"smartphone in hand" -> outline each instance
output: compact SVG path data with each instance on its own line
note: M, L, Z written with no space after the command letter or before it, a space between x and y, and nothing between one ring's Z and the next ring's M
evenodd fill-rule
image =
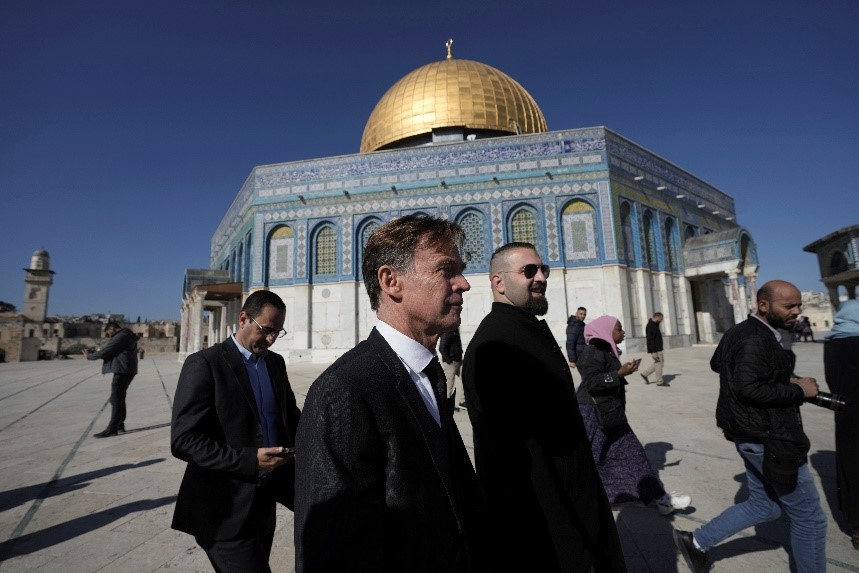
M280 452L273 454L274 455L280 457L284 457L295 453L296 449L295 447L282 447Z

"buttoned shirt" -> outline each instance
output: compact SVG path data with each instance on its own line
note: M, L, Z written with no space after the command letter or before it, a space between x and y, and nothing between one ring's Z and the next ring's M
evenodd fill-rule
M281 413L268 371L264 355L258 356L242 346L233 334L232 339L243 356L246 368L251 384L260 418L260 422L263 432L263 447L282 445L280 433L281 421Z
M441 427L439 409L431 383L428 377L423 371L435 356L432 352L413 339L398 331L381 320L377 323L376 328L404 365L429 412Z

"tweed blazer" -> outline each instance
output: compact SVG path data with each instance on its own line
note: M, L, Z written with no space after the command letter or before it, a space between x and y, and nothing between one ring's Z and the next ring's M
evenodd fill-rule
M476 536L480 507L476 478L447 401L440 402L441 427L436 423L423 402L403 363L375 328L367 339L337 360L310 386L297 436L295 528L296 571L473 571L478 552Z
M261 479L257 467L257 449L262 446L263 434L257 405L242 356L231 338L187 357L180 375L174 400L171 434L171 451L174 456L188 462L178 495L172 524L173 528L205 539L226 540L234 538L243 526L259 489L264 486L268 495L290 508L293 504L294 480L294 462L287 462ZM285 446L293 446L300 415L288 378L283 357L269 350L265 356L266 365L279 403L286 440Z

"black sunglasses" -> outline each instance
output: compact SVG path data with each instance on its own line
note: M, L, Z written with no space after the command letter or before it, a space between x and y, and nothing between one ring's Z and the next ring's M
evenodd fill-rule
M517 270L505 271L500 272L518 272L523 274L527 279L531 279L535 277L538 271L541 271L544 277L548 278L550 271L550 267L547 265L527 264Z

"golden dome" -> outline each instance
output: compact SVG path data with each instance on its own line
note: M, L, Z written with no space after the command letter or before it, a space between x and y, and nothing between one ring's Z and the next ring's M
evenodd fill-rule
M448 54L448 59L424 65L403 77L391 87L379 101L368 119L362 138L360 152L368 152L388 147L395 142L412 137L431 134L433 129L459 127L509 134L547 132L547 125L543 115L533 98L521 85L504 73L490 66L474 61L453 59Z

